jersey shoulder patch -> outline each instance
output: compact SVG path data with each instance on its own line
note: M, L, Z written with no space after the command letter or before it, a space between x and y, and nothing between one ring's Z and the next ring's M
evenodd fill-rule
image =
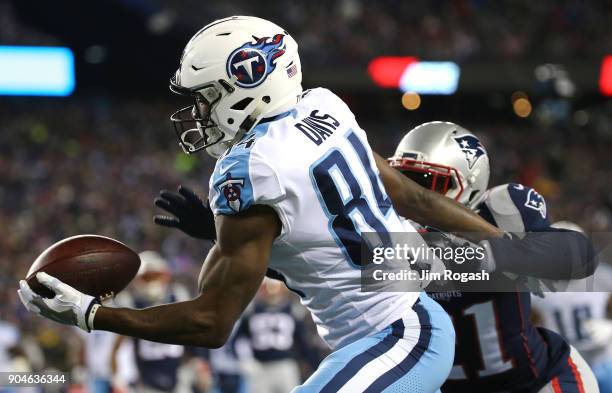
M256 148L261 139L265 136L271 123L264 123L257 126L250 132L245 135L242 140L232 147L228 153L217 161L213 174L210 179L209 190L210 205L215 215L219 214L230 215L246 210L254 204L271 204L284 198L285 194L276 170Z
M512 232L525 232L542 230L550 226L547 210L546 203L542 195L532 188L520 184L510 183L495 187L486 192L485 198L480 207L480 214L494 224L504 230Z

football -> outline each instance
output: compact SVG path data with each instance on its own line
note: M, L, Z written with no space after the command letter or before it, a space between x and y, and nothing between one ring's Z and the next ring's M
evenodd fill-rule
M36 280L36 272L45 272L57 278L84 293L94 296L104 297L110 295L115 295L125 288L135 276L140 266L139 256L126 245L116 240L107 237L95 235L79 235L62 240L54 244L44 251L34 262L28 271L26 279L32 290L44 297L52 298L55 294Z

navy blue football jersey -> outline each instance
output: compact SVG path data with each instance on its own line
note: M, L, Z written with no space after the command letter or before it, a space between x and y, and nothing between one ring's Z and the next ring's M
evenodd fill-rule
M184 354L185 350L184 346L160 343L134 338L134 348L135 358L140 377L140 381L144 386L162 391L172 391L175 387L177 383L177 372ZM152 306L153 304L135 300L135 304L136 308L143 308ZM178 301L177 297L172 292L167 298L165 302L170 303Z
M458 292L446 294L442 293L432 295L451 316L456 332L456 349L454 366L448 379L442 388L442 392L536 392L558 373L569 355L569 346L558 334L536 327L530 322L531 304L530 294L525 292L484 293ZM550 226L544 198L533 189L519 184L506 184L489 190L478 208L479 214L489 222L508 232L529 232L546 230ZM492 275L493 280L511 280L501 273Z
M261 301L255 301L250 309L244 314L237 334L248 339L254 358L261 362L275 361L295 358L295 352L304 352L307 345L306 333L302 317L296 310L291 301L287 300L277 305L267 304Z

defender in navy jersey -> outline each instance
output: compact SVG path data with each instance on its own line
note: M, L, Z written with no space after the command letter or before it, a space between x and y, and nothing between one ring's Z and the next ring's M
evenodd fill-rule
M531 302L529 292L492 293L460 292L431 294L452 317L457 336L454 366L443 388L443 392L578 392L597 392L597 386L592 373L577 351L570 347L557 333L541 328L537 328L530 322ZM420 184L465 204L491 223L508 232L524 232L547 231L550 226L545 200L535 189L518 184L505 184L487 190L489 174L489 159L485 149L476 136L456 124L444 122L431 122L419 126L409 132L401 141L390 164ZM492 279L506 287L513 284L510 277L502 273L494 273Z

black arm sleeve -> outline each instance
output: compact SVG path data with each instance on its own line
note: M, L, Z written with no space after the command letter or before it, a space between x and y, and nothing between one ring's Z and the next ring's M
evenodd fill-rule
M521 239L494 239L489 241L495 262L497 271L509 272L541 278L557 280L579 279L587 277L593 274L598 263L593 246L589 238L580 232L551 228L544 232L529 232Z

